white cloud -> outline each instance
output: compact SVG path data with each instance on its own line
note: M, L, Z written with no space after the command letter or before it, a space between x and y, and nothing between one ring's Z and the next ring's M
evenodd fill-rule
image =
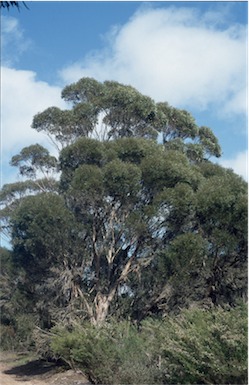
M238 113L243 114L248 111L247 110L248 106L247 93L247 88L245 87L239 91L232 96L231 96L230 100L228 100L222 112L222 114L227 116L228 117L229 117L234 114Z
M187 108L206 109L212 105L219 112L246 113L245 87L246 79L246 28L237 24L231 27L225 27L225 10L222 21L222 13L212 12L201 14L192 8L177 8L171 7L160 9L152 9L147 7L139 11L122 27L113 28L109 34L106 49L87 56L83 60L61 70L60 75L67 84L85 76L93 77L101 81L112 79L127 84L131 84L143 93L151 96L158 101L167 101L173 105Z
M17 153L25 146L38 142L44 146L49 147L49 143L47 137L43 134L31 128L33 116L47 108L53 106L57 106L61 108L66 108L65 102L60 98L61 90L59 87L52 86L36 79L36 74L31 71L18 70L5 67L1 67L1 90L2 94L1 103L2 114L1 119L2 151L2 158L4 162L9 161L11 156Z
M24 36L24 32L20 26L19 22L16 18L9 16L3 16L2 14L1 19L1 59L3 64L9 66L14 64L18 60L20 55L31 47L32 43L30 39L29 39Z
M222 166L226 168L230 168L234 170L234 172L241 176L246 180L248 180L248 153L247 151L243 151L236 154L234 158L226 159L221 159L219 162Z

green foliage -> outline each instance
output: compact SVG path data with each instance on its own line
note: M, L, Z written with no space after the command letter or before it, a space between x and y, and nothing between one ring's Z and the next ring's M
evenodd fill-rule
M36 145L32 145L28 147L23 148L19 154L12 157L11 161L11 165L19 168L20 175L24 175L30 178L35 178L38 171L46 175L47 175L55 170L57 166L57 161L55 157L49 155L49 151L37 143Z
M173 187L168 188L164 188L161 193L157 194L155 197L154 204L157 206L160 213L165 219L168 223L168 230L175 234L179 232L187 231L191 228L195 213L196 201L195 193L189 184L180 182Z
M138 330L135 325L125 321L121 322L111 321L100 328L96 328L87 323L78 326L71 330L59 327L54 327L51 345L52 350L56 356L62 358L73 367L82 368L96 383L121 384L142 384L146 383L161 384L204 384L208 383L217 384L247 384L247 309L244 304L234 308L225 309L219 308L208 311L197 309L186 310L177 316L169 316L162 320L148 319L144 320Z
M227 173L222 176L214 176L203 182L198 191L198 210L202 220L207 223L212 219L213 224L216 226L222 227L228 223L228 218L235 215L237 210L233 210L235 205L240 205L240 201L247 192L247 187L245 182L239 177L231 173Z
M106 81L102 83L90 78L82 78L77 82L65 87L62 92L62 98L66 100L72 108L64 111L52 106L34 117L32 127L39 131L44 131L53 141L57 147L64 147L73 143L80 137L92 137L106 141L132 137L156 140L160 134L166 147L172 148L171 142L176 140L177 150L185 153L194 162L200 162L204 156L221 156L221 151L217 139L208 127L198 127L194 118L188 111L172 107L167 102L157 103L149 97L141 94L133 86L121 84L115 81Z
M14 252L18 261L24 264L26 269L30 267L33 274L39 274L50 266L51 262L58 261L68 240L65 239L65 244L61 238L61 234L67 235L70 230L70 222L72 219L70 212L65 208L64 203L61 197L55 194L44 193L34 196L26 197L15 213L12 218ZM39 273L38 269L38 265L41 270Z
M203 239L199 234L185 233L177 236L173 241L169 243L169 248L168 255L172 262L172 266L173 270L179 273L182 269L184 275L188 276L192 270L197 268L197 264L201 262L207 251L207 245Z
M245 244L246 242L247 216L246 212L247 200L247 188L246 184L241 178L230 172L228 172L221 176L213 176L203 182L198 189L197 198L197 215L212 249L213 254L215 254L221 259L228 258L234 253L238 252L238 246L240 251L238 255L243 261L246 256Z
M211 129L207 127L200 127L199 132L199 134L200 142L203 147L207 153L208 154L211 156L212 155L216 157L220 157L221 155L221 149L218 143L218 141Z
M120 138L115 141L109 143L109 147L113 149L118 157L121 161L133 163L140 164L142 160L150 154L154 154L157 151L161 150L154 140L145 139L141 138L134 139L134 138L125 138Z
M179 183L186 183L194 187L198 184L199 175L194 170L191 166L186 156L180 152L171 150L167 151L163 151L158 146L158 151L153 153L153 155L149 155L142 161L141 166L143 174L143 178L145 185L151 191L153 195L159 192L164 188L173 188Z
M0 250L0 269L1 267L0 274L0 319L2 325L6 326L6 332L8 331L8 327L12 320L14 315L15 311L11 305L10 301L13 294L13 279L14 281L13 266L12 255L11 251L1 247Z
M71 226L73 222L73 218L70 213L65 207L61 197L54 194L41 194L34 196L26 197L15 212L12 218L13 263L17 269L13 287L14 291L11 296L11 303L20 313L24 312L35 312L40 321L41 326L49 327L54 304L59 303L66 302L67 295L57 283L56 276L62 274L61 270L66 271L65 255L73 255L73 241L73 237L71 233ZM60 268L60 272L56 271Z
M32 128L36 129L39 132L44 130L56 145L58 149L65 146L71 144L73 140L80 136L80 134L84 135L85 134L84 130L76 135L79 128L75 120L75 116L71 110L61 110L57 107L50 107L43 112L34 116L32 124ZM74 128L77 127L77 132Z
M65 148L61 151L59 159L60 165L60 170L62 170L62 174L60 183L60 187L64 190L68 188L69 184L70 183L74 172L79 166L84 165L91 165L100 166L103 162L105 154L104 151L104 147L102 143L96 140L88 138L80 138L77 142Z
M35 342L33 338L33 332L37 323L37 317L32 314L24 314L20 313L15 315L9 324L1 322L0 329L0 344L1 350L6 351L13 351L11 350L20 351L25 351L30 350L28 351L34 350L35 346Z
M62 170L69 168L74 170L80 165L85 164L100 165L104 157L104 147L102 143L94 139L86 138L82 138L72 145L67 147L61 151L60 158L60 166Z
M196 309L185 311L176 318L167 318L163 328L163 332L156 328L157 338L161 345L163 360L165 360L167 383L194 384L208 383L219 384L225 383L234 384L243 384L247 383L247 308L244 304L235 308L231 308L226 310L219 308L212 311L205 311L200 309Z
M210 128L206 127L198 127L194 119L188 111L184 110L180 110L170 106L168 103L157 103L157 118L156 123L159 131L162 132L164 144L166 148L174 149L185 153L189 159L195 162L199 162L204 159L204 155L208 157L212 156L219 157L221 156L221 149L217 139ZM195 141L193 143L189 142L189 138ZM188 138L188 143L183 141Z
M98 167L94 165L89 165L85 164L78 167L74 174L71 184L72 189L74 193L78 191L79 194L83 196L86 202L90 200L92 201L101 200L103 193L103 175L102 170Z
M164 142L177 138L190 138L194 139L198 134L198 127L196 124L195 120L190 113L185 110L181 110L172 107L167 103L158 103L157 106L159 119L157 123L162 130L163 134L163 138Z
M139 137L156 138L157 132L151 123L154 119L155 113L155 104L152 99L139 93L137 90L130 86L125 86L113 81L104 82L105 91L103 101L104 110L109 110L102 121L109 126L110 130L108 136L109 138L116 139L119 137L132 137L136 136Z
M135 197L140 189L141 173L140 169L135 165L127 163L122 162L118 160L114 160L105 166L104 171L105 185L107 189L107 194L119 199L124 200L129 200Z
M82 78L77 82L65 87L62 92L62 98L67 101L76 104L80 102L90 102L96 98L103 93L103 85L99 82L92 78Z
M126 321L119 323L113 322L110 324L106 324L100 329L88 324L83 324L72 331L68 331L63 328L55 328L51 331L57 336L52 337L51 348L55 355L63 359L73 367L81 368L95 383L102 383L115 384L119 383L126 384L160 383L160 375L157 367L146 350L148 346L144 335L137 333L137 328Z

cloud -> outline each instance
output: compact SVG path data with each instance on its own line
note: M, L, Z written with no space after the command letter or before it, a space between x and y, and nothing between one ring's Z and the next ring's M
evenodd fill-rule
M59 87L52 86L45 82L37 81L35 72L30 71L18 70L11 68L1 67L1 83L2 99L1 103L2 111L1 125L2 129L2 159L6 162L8 158L21 150L25 146L38 142L48 148L49 143L47 137L43 134L38 132L30 127L32 122L33 116L38 113L51 106L57 106L61 108L66 108L65 102L60 98L61 90Z
M243 151L236 154L234 158L226 159L221 159L219 162L222 166L226 168L230 168L234 170L234 172L241 176L246 180L248 180L248 153L247 151Z
M227 116L228 117L235 114L243 114L247 112L248 105L247 94L247 88L245 87L240 89L241 90L233 94L224 107L222 114Z
M20 26L19 22L16 18L9 16L3 16L2 14L1 19L1 58L3 65L10 66L17 62L21 54L22 54L30 48L32 44L31 40L25 37L23 29Z
M123 26L112 28L107 37L105 49L97 52L93 52L82 60L62 69L60 74L64 82L69 83L73 82L84 76L90 76L102 81L109 79L116 80L126 84L131 84L143 93L151 96L158 101L167 101L171 104L178 107L205 110L212 106L218 113L246 113L245 85L246 81L246 27L238 24L231 27L225 25L226 11L200 13L194 8L178 8L170 6L166 8L155 9L146 7L141 9Z

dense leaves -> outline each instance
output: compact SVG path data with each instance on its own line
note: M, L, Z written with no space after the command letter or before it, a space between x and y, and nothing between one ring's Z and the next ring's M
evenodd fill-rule
M34 273L39 275L51 266L51 263L57 263L59 258L63 256L65 246L70 238L71 224L73 218L69 211L67 210L61 197L54 194L41 194L31 197L26 197L21 204L12 217L12 236L15 253L17 260L21 259L28 273L34 277ZM65 234L62 239L61 234Z

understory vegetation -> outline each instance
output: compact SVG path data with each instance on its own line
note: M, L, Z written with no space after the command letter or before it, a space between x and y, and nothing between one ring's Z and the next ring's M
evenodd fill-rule
M210 128L203 126L199 127L189 112L172 107L166 102L158 103L129 86L110 81L101 83L87 77L64 88L62 97L71 107L67 110L51 107L35 116L31 127L46 134L54 146L53 155L39 143L24 148L11 159L11 164L19 170L20 181L2 186L0 193L2 230L12 248L0 248L1 266L0 301L1 311L1 346L3 350L32 351L47 359L62 359L69 367L82 369L95 384L247 384L247 183L232 171L210 161L222 155L218 140Z
M104 324L102 328L96 328L88 323L78 324L70 330L66 327L56 327L52 329L51 346L53 353L63 359L73 367L81 368L95 383L118 384L247 384L247 309L244 304L234 309L226 309L218 308L214 310L190 309L183 311L177 316L166 317L160 320L149 318L144 320L139 327L128 321L117 322L113 320Z
M100 327L96 327L87 321L76 321L72 324L59 323L48 332L38 328L29 316L21 318L15 330L9 326L2 326L2 336L1 347L6 350L23 351L33 351L44 359L59 359L73 369L82 370L94 384L233 384L247 384L247 333L248 329L247 316L247 305L238 303L237 306L224 308L220 307L211 310L195 308L182 310L178 315L166 316L162 318L145 318L140 325L130 321L111 318Z

